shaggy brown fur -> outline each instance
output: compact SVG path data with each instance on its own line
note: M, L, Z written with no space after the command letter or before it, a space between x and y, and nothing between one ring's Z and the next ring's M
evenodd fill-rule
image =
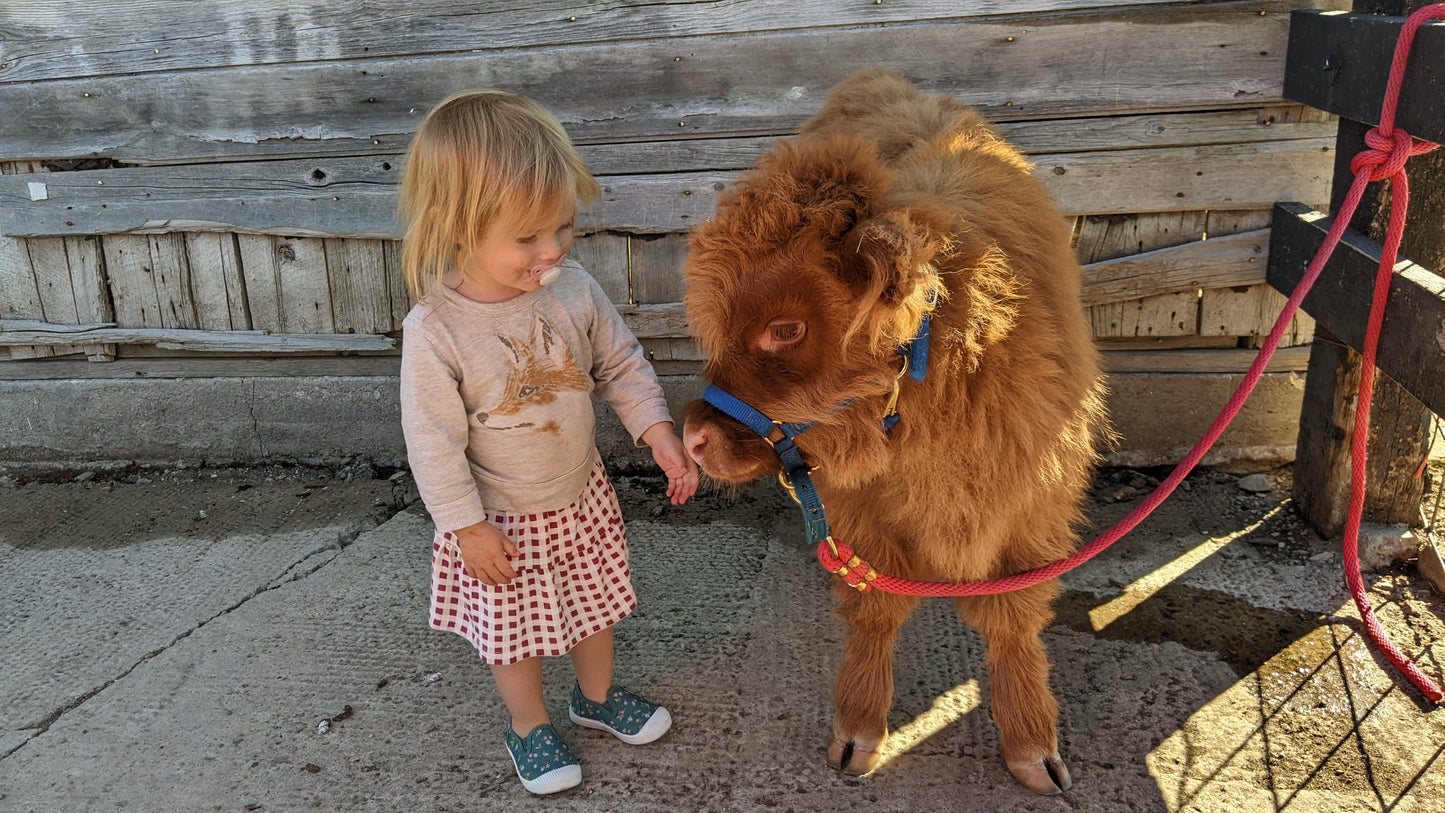
M1079 297L1080 274L1064 219L1026 161L973 111L943 96L925 95L895 73L866 69L837 86L798 138L781 143L722 195L716 216L693 234L685 300L692 329L708 355L707 377L778 421L819 423L799 438L835 535L883 573L922 580L978 580L1016 573L1063 558L1075 547L1081 500L1104 426L1099 366ZM1038 633L1051 619L1057 581L1020 592L957 600L958 612L987 642L994 714L1008 767L1031 790L1056 793L1070 783L1056 745L1057 704L1047 686L1048 660ZM917 598L853 590L839 584L838 611L850 629L835 693L836 715L830 762L848 772L863 773L875 767L892 697L891 653L898 628L919 603ZM687 408L685 444L707 475L739 484L780 470L770 447L740 424L699 400ZM914 334L935 291L941 298L932 316L932 356L924 383L903 379L898 405L901 423L888 435L878 425L901 362L894 349Z

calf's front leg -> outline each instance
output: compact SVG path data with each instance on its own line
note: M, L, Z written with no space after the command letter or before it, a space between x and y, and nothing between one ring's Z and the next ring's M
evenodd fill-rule
M919 598L883 593L876 590L863 594L852 588L840 585L838 613L848 625L848 635L834 693L835 707L834 733L827 754L829 765L851 775L863 775L875 769L887 733L887 717L893 697L893 649L898 629L918 605Z
M1003 756L1011 773L1024 785L1039 794L1053 795L1068 789L1072 783L1067 768L1059 756L1057 742L1058 704L1048 686L1049 661L1039 634L1053 618L1052 602L1061 588L1053 581L1007 594L961 598L956 602L963 619L980 632L986 643L993 716L1000 733Z

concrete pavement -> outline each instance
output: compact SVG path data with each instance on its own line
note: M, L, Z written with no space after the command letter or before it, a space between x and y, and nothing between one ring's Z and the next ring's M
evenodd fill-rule
M1059 621L1046 635L1061 705L1061 749L1076 786L1061 798L1036 798L1014 783L998 757L979 638L956 622L947 601L927 601L899 636L890 746L882 768L865 779L844 778L823 763L842 630L830 611L829 579L804 548L797 512L773 485L759 484L733 502L712 495L680 509L664 507L650 478L617 477L630 532L640 610L617 628L619 681L671 708L676 728L660 742L637 749L566 721L571 672L565 660L547 663L544 680L555 723L584 764L581 787L541 801L521 790L500 740L505 716L485 668L465 640L426 627L429 524L417 505L399 510L406 477L253 476L232 471L189 474L213 492L190 492L158 473L102 474L84 482L37 486L14 476L0 492L0 517L83 512L82 529L118 512L136 513L119 538L100 541L55 518L24 539L0 524L0 811L586 810L827 811L843 810L1194 811L1437 811L1445 809L1445 720L1382 668L1362 642L1328 544L1298 532L1282 491L1248 496L1226 475L1198 474L1160 516L1066 580ZM1439 668L1440 602L1406 574L1375 579L1381 613ZM1097 524L1109 523L1133 503L1129 484L1105 479L1093 512Z

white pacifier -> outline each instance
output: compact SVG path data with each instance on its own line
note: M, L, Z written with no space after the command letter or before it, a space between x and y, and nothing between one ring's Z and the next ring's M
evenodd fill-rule
M548 286L557 280L561 273L562 258L557 261L557 262L540 270L534 269L533 274L538 283L543 286Z

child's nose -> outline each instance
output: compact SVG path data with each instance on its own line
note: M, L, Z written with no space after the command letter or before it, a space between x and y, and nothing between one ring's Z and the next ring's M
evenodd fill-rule
M544 256L549 259L555 259L560 257L565 254L570 246L570 242L559 235L551 238L546 241L543 247Z

